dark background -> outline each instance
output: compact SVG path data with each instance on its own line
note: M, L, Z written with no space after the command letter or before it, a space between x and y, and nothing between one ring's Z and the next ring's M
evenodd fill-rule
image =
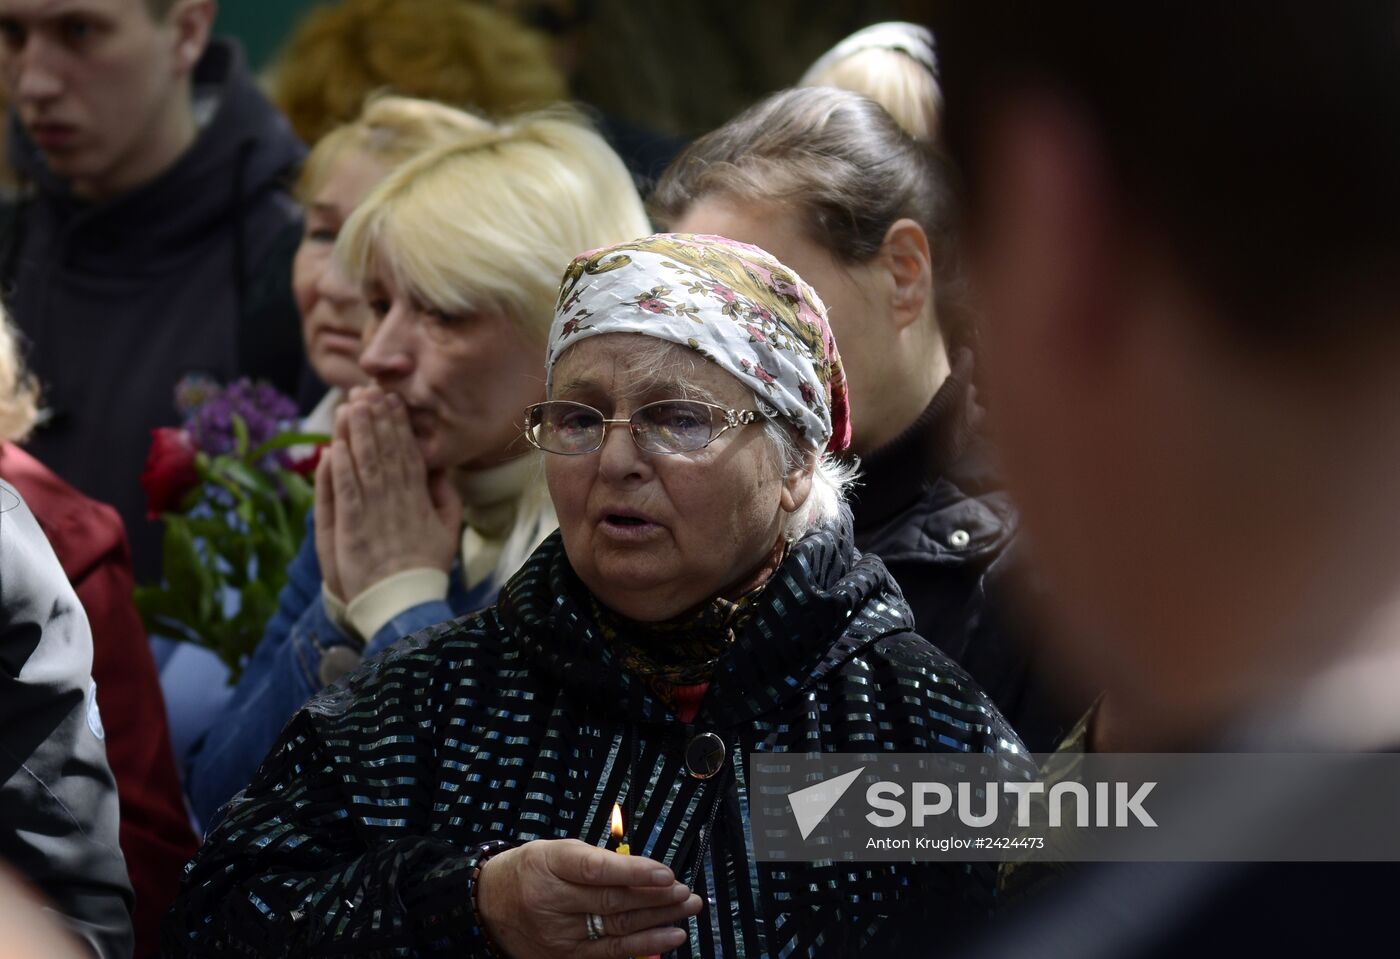
M566 59L571 61L575 96L607 112L660 132L692 137L718 126L763 95L793 84L812 61L841 38L864 25L888 19L924 20L927 4L913 0L848 0L844 3L809 0L487 0L492 5L536 22L569 22L571 31L558 39ZM217 29L243 40L255 71L269 67L298 17L324 0L223 0Z

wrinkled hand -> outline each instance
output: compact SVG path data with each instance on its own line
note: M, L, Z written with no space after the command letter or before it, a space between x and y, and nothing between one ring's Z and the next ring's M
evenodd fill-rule
M348 602L371 586L399 572L424 566L449 571L459 547L463 505L444 472L429 476L401 399L374 386L356 388L337 411L332 442L318 467L316 481L316 548L326 585L333 594Z
M662 864L641 856L624 856L574 840L535 840L489 859L477 880L477 914L485 932L504 954L514 959L567 955L591 959L607 959L662 954L685 943L687 933L671 924L699 913L703 903ZM587 938L589 913L603 916L605 936L593 942Z

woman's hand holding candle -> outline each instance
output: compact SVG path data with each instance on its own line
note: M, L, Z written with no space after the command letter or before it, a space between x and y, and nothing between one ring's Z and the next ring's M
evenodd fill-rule
M702 902L664 865L642 856L622 855L572 839L533 841L490 858L478 876L477 909L480 924L502 953L516 959L570 955L591 959L621 959L628 956L662 954L684 944L687 933L673 925L701 912ZM602 916L605 936L591 942L587 936L589 914Z

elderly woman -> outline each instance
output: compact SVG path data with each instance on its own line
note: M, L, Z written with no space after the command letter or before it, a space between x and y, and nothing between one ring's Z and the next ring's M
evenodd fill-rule
M713 237L660 235L578 257L565 273L546 360L550 399L527 410L528 438L542 450L560 527L509 582L493 610L418 634L306 706L194 863L165 934L170 954L252 953L516 956L679 954L846 955L891 913L931 894L951 910L971 891L962 867L872 863L763 865L752 860L746 816L751 751L1020 751L1019 742L991 703L958 668L910 630L909 612L880 560L855 553L841 497L847 474L826 455L849 442L843 371L819 299L797 276L761 250ZM623 808L634 855L625 858L603 849L614 803Z
M312 530L293 564L276 613L224 712L190 765L188 785L196 814L206 823L249 780L288 719L320 688L409 633L483 607L556 524L537 453L520 437L519 410L544 394L539 369L560 272L578 249L624 239L647 229L644 212L626 169L600 136L571 118L533 116L468 135L407 162L382 181L346 222L336 245L346 268L360 283L370 314L358 363L372 383L354 390L336 412L333 441L318 470Z

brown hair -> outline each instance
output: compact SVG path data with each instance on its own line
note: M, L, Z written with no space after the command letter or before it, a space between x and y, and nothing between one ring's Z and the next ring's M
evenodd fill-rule
M936 313L945 339L952 345L967 339L962 273L958 252L956 193L952 172L931 145L912 139L881 106L862 96L830 87L794 88L775 94L693 143L663 175L651 199L653 215L664 224L676 223L695 202L708 196L726 196L749 201L772 201L800 211L811 238L846 263L864 263L879 253L890 225L905 217L920 225L928 237L935 276Z
M464 0L349 0L316 8L299 23L271 74L271 97L306 143L314 143L336 126L355 120L367 96L380 90L475 110L494 118L566 98L564 79L550 62L546 40L508 16Z

